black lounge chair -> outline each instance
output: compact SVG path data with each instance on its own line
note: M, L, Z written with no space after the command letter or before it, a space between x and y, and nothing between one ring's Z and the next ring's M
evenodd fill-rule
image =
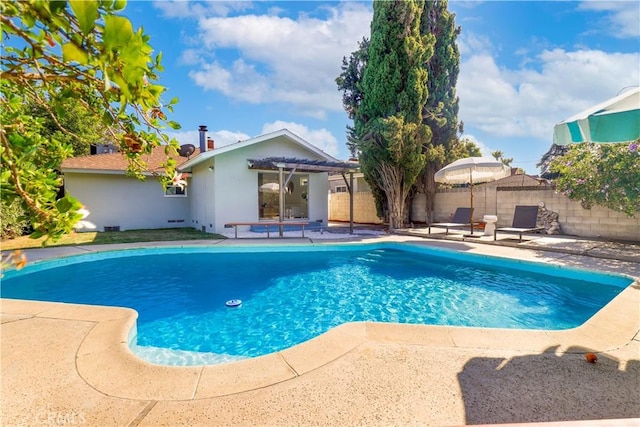
M472 226L472 220L473 208L461 208L457 208L451 221L452 222L435 223L429 224L428 229L428 233L431 234L431 227L444 228L446 229L445 234L448 234L450 228L456 228L468 226Z
M497 238L497 232L512 233L519 234L519 242L522 242L522 233L537 232L544 230L546 228L537 226L537 222L538 206L525 206L521 205L515 207L515 211L513 220L512 227L496 228L494 232L494 242Z

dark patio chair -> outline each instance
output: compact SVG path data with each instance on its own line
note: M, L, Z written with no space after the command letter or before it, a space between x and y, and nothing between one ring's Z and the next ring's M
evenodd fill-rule
M457 208L451 221L452 222L435 223L429 224L428 229L428 233L431 234L431 227L441 228L445 228L445 234L448 234L450 228L458 228L472 225L473 208L462 208Z
M514 218L513 217L512 227L496 228L494 232L494 242L497 238L497 234L498 232L519 234L519 242L522 242L522 233L538 232L546 229L537 225L538 206L525 206L521 205L515 207Z

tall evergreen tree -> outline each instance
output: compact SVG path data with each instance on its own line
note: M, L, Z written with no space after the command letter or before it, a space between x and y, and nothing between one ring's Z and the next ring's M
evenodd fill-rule
M448 0L430 0L424 3L420 29L421 35L431 35L435 36L434 54L424 63L428 76L427 86L428 90L428 99L423 111L423 123L431 129L432 137L429 143L425 145L424 150L427 160L418 182L419 189L426 194L426 203L427 221L431 221L434 208L436 185L434 178L435 172L451 161L456 159L453 154L459 152L452 147L457 141L457 133L462 127L458 122L459 100L456 94L456 87L459 70L459 64L460 56L457 44L457 38L461 30L455 23L455 14L448 12Z
M341 67L342 73L335 79L339 90L343 92L342 100L344 108L350 120L356 120L356 114L364 96L362 89L362 80L365 66L367 65L369 41L366 37L364 37L358 44L358 49L350 54L349 60L344 56ZM346 144L353 158L358 158L358 150L357 145L358 137L355 130L355 126L351 126L347 125L347 140Z
M431 138L429 128L423 124L423 110L428 99L427 74L424 66L433 54L434 35L420 35L420 17L425 1L413 0L375 0L373 6L374 13L371 28L371 37L366 65L363 71L361 86L363 97L355 113L354 128L362 171L373 192L380 214L386 210L390 230L404 226L405 203L412 187L425 164L424 148Z

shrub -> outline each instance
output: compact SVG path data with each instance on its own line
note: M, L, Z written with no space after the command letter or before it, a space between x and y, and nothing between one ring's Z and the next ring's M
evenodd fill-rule
M25 212L21 204L19 199L15 199L9 204L2 203L0 214L0 239L4 240L14 238L28 233L30 229L30 225L25 216Z

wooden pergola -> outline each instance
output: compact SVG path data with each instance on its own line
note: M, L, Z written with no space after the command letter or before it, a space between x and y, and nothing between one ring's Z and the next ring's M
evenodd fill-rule
M360 164L352 162L337 162L296 158L276 157L270 157L262 159L247 159L248 168L259 170L271 170L278 171L279 175L279 222L282 223L284 219L283 215L284 209L284 191L295 172L320 173L324 172L331 173L340 173L345 181L349 194L350 220L350 234L353 234L353 174L359 171ZM283 233L283 227L280 225L280 237ZM350 175L348 180L346 174Z

